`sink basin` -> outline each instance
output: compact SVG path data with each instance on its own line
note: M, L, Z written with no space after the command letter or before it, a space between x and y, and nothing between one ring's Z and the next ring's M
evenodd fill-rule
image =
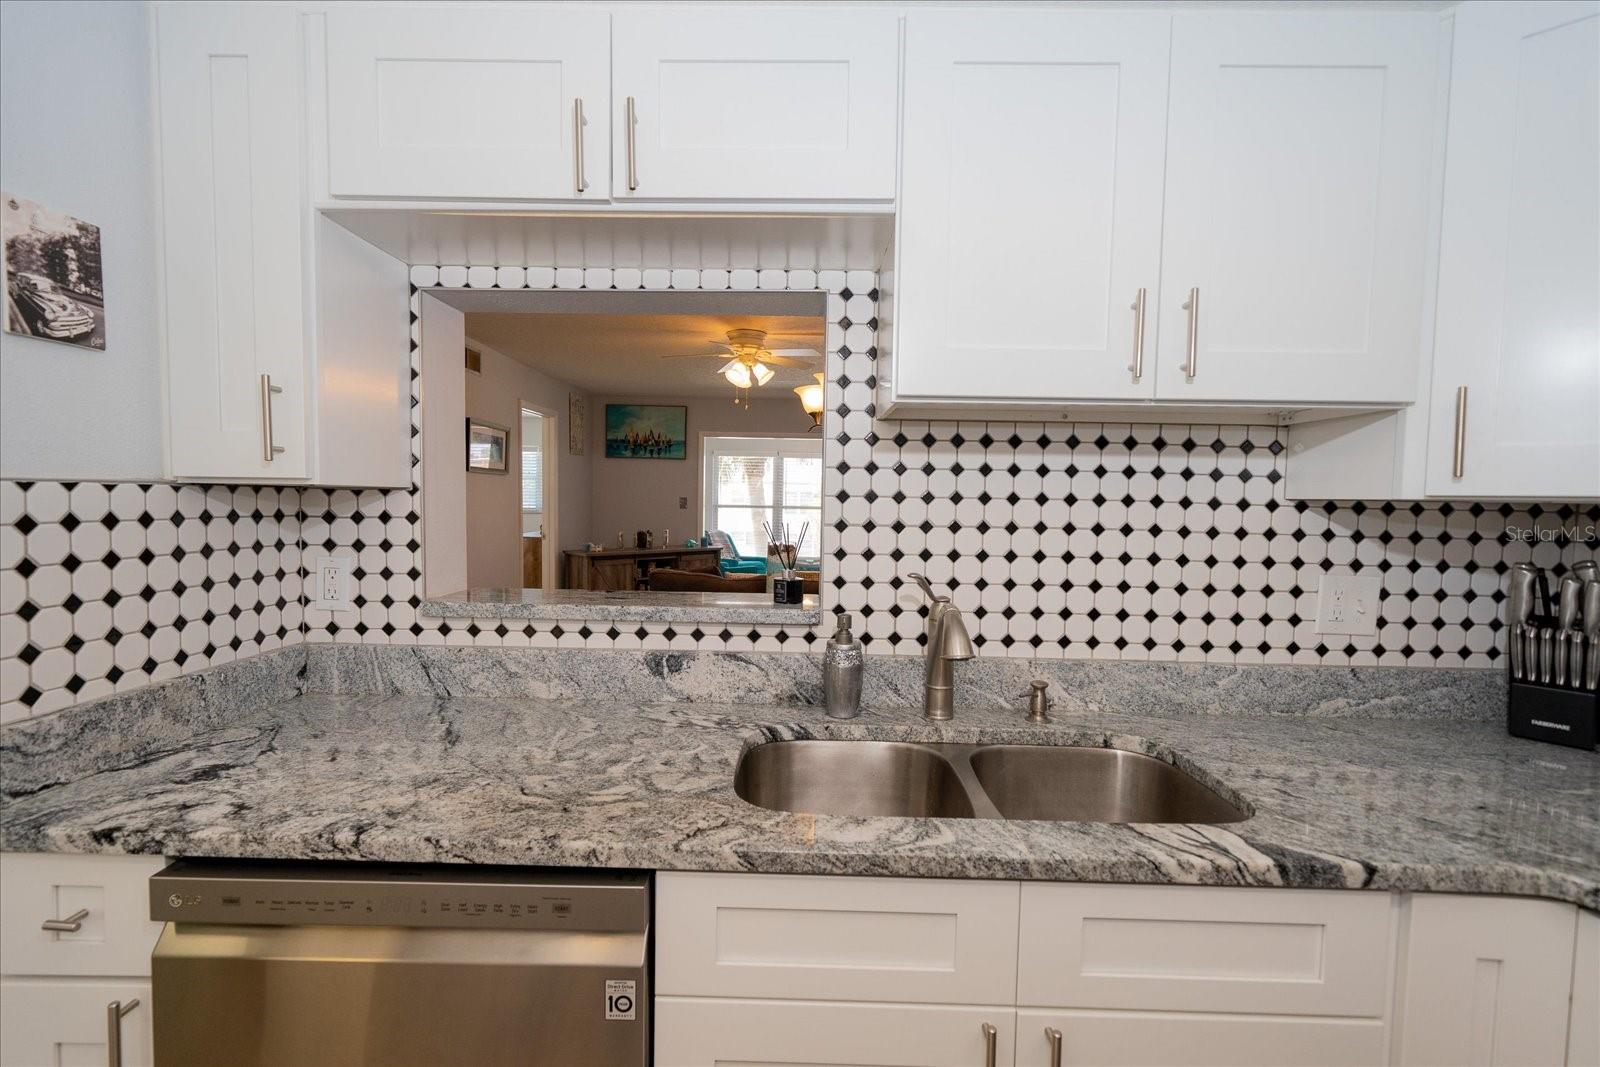
M978 748L970 757L973 772L988 797L1006 819L1015 819L1128 823L1227 823L1245 820L1249 815L1182 769L1149 756L1113 749L1095 748L1001 745Z
M748 803L774 810L830 815L1005 819L1125 823L1227 823L1245 820L1251 814L1180 768L1150 756L1111 749L1081 747L812 740L765 743L745 751L735 772L735 792Z
M953 767L928 746L891 742L812 740L768 743L746 751L735 774L735 792L749 803L774 810L839 815L974 818L973 806Z

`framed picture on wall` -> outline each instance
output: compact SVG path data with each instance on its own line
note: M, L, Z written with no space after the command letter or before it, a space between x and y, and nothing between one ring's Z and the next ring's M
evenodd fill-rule
M585 396L577 393L568 393L568 411L569 455L581 456L585 454L585 446L587 431L587 405Z
M467 417L467 447L466 466L469 471L500 473L508 473L509 443L509 429Z
M0 267L6 305L4 327L9 332L100 350L106 346L100 227L22 197L0 191L0 241L4 241Z
M612 458L669 459L682 460L686 458L686 406L629 404L606 404L605 409L605 457Z

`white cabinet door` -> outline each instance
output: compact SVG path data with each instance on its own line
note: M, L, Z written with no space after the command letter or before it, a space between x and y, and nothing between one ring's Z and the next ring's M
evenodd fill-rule
M1174 18L1160 320L1158 398L1184 401L1413 402L1419 354L1439 20L1435 13L1299 10L1273 13L1183 13ZM1185 309L1197 289L1198 307Z
M1015 1067L1138 1067L1155 1064L1190 1067L1365 1067L1386 1062L1385 1024L1379 1019L1326 1019L1289 1016L1256 1016L1174 1012L1050 1011L1020 1010L1017 1014ZM1050 1029L1062 1034L1060 1064L1051 1059Z
M1579 911L1571 999L1572 1006L1567 1041L1567 1064L1574 1067L1585 1064L1600 1064L1600 1011L1593 1010L1594 1005L1600 1004L1600 915L1590 911Z
M712 1067L716 1065L849 1065L853 1067L981 1067L985 1062L1012 1064L1015 1014L1012 1008L828 1003L669 997L656 997L655 1063L660 1067ZM986 1062L986 1043L993 1040L995 1057ZM994 1029L992 1038L986 1034L985 1025Z
M1220 887L1124 886L1024 883L1021 893L1018 1003L1038 1006L1273 1014L1381 1017L1385 1012L1392 901L1385 893Z
M1507 496L1561 499L1600 497L1600 236L1600 4L1585 2L1473 3L1456 7L1426 485L1429 495L1492 499ZM1465 391L1460 462L1456 463L1457 401Z
M657 880L656 980L659 993L698 996L783 997L838 1000L1013 1004L1016 990L1018 887L1016 882L754 875L662 871Z
M1464 1064L1485 1065L1561 1065L1565 1058L1577 912L1573 905L1538 900L1420 894L1410 897L1407 945L1400 976L1399 1063L1409 1065ZM1593 1013L1592 1002L1577 1009Z
M227 478L252 481L303 478L309 473L305 387L307 346L303 299L304 113L300 17L291 6L176 3L157 7L157 80L159 97L169 472L175 478Z
M167 863L159 856L45 854L0 853L0 975L78 975L147 976L150 972L150 955L163 925L149 918L148 879ZM71 920L82 911L77 930L46 930L42 924L48 920Z
M150 983L141 981L92 981L68 979L7 979L0 982L0 1067L100 1067L110 1062L108 1044L110 1038L109 1005L139 1002L117 1020L122 1067L149 1067L153 1062Z
M1146 398L1153 395L1170 15L1138 12L914 12L907 19L903 160L900 192L895 387L899 397L1064 400ZM1136 372L1138 313L1132 306L1145 293L1143 361Z
M617 199L888 200L894 196L899 18L889 10L749 8L699 8L676 6L658 10L619 8L614 17L612 192Z
M336 5L327 15L329 178L331 195L351 197L529 199L605 199L609 97L609 15L603 10L550 6L530 10L434 7L370 8Z

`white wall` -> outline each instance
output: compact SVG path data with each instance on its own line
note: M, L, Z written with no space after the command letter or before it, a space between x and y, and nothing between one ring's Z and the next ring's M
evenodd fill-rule
M555 472L556 528L545 532L557 538L557 548L573 547L589 539L591 455L567 455L567 397L575 389L473 340L469 344L482 352L481 373L465 372L461 355L457 353L455 374L465 376L465 413L511 430L512 470L504 475L466 471L466 577L469 588L522 587L520 481L521 411L524 406L552 415L557 424L556 440L561 443L546 470Z
M633 533L640 529L655 530L659 542L662 529L669 529L673 543L701 535L703 525L701 436L705 434L804 434L812 429L812 420L801 408L798 397L789 390L771 399L752 399L748 409L733 404L729 397L659 398L628 396L595 397L590 408L590 450L595 457L592 486L593 541L614 546L618 530L623 531L631 545ZM684 404L687 408L687 452L685 460L604 458L605 405L609 403Z
M158 339L154 161L149 78L149 15L144 3L88 3L59 0L5 0L0 13L0 187L101 227L108 342L104 352L0 332L0 477L26 479L149 480L162 474L162 409Z

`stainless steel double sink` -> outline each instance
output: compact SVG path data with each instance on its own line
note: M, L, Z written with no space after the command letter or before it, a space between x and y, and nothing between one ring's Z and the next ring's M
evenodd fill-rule
M747 749L736 768L735 791L746 802L769 809L827 815L1070 821L1117 823L1231 823L1249 818L1250 812L1177 766L1151 756L1108 748L996 744L988 745L877 741L798 740L766 743Z

